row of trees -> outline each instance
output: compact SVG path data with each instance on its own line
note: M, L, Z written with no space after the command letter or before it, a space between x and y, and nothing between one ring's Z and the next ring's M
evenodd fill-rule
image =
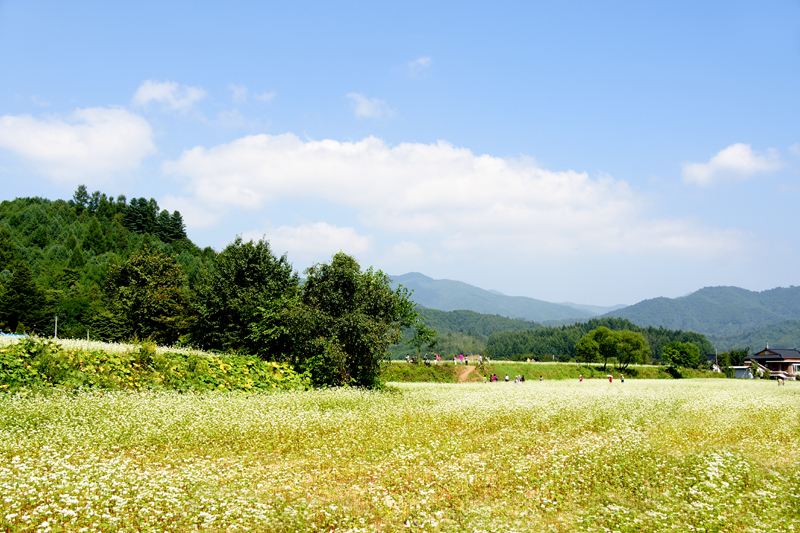
M161 344L185 344L209 350L252 354L268 360L288 362L320 384L376 385L381 362L389 345L399 342L403 327L426 332L405 289L392 290L386 274L372 269L362 270L353 257L338 253L330 262L307 269L303 283L285 256L275 256L266 240L245 242L238 238L219 254L210 249L200 250L186 238L180 213L160 210L155 200L115 198L80 187L69 202L30 198L0 203L0 327L7 331L53 334L57 315L59 337L84 337L112 341L151 339Z
M660 361L663 347L672 342L689 342L697 346L704 353L710 353L714 350L712 345L704 335L693 332L652 327L642 328L625 319L617 318L596 318L586 322L558 327L530 329L523 331L507 331L491 335L487 342L487 352L495 359L521 360L531 357L542 359L557 355L560 360L578 359L579 355L576 350L577 344L584 336L600 327L616 332L628 331L641 334L649 346L653 360Z
M145 247L123 264L109 269L106 287L108 307L98 324L97 334L107 339L148 338L167 344L179 341L206 349L257 355L263 359L290 363L301 372L308 372L317 385L350 384L371 387L376 385L387 347L399 341L402 328L415 326L417 315L406 289L392 290L384 273L370 269L363 272L354 258L342 253L336 254L329 264L318 264L306 270L306 280L302 284L284 255L276 258L266 240L245 242L238 238L214 259L212 268L204 274L192 291L187 291L182 270L170 257Z
M641 333L628 330L613 331L602 325L582 337L575 347L576 359L582 363L603 362L603 370L606 370L608 362L613 359L620 370L624 370L631 364L647 363L651 355L651 348Z

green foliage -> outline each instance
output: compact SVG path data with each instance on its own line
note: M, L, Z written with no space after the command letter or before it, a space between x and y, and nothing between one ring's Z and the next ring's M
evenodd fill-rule
M436 352L447 358L460 354L483 354L486 350L486 341L491 334L507 331L520 331L541 328L540 324L526 320L512 319L497 315L483 314L468 310L446 311L417 307L420 317L425 320L426 325L437 332ZM416 352L410 344L414 334L413 328L404 328L401 343L390 347L389 351L391 359L403 359L407 355L412 355Z
M424 319L421 319L411 328L413 332L413 337L407 342L417 350L417 358L419 358L422 349L425 348L432 350L438 344L437 331L429 328L425 324Z
M186 278L182 289L188 296L191 286L209 266L215 254L212 250L201 251L186 238L179 212L168 216L173 235L182 237L170 242L125 228L124 224L129 207L124 196L112 197L98 191L90 193L80 186L70 201L23 198L0 202L0 284L6 286L11 279L15 264L24 263L46 299L43 317L23 319L24 329L34 329L41 333L54 332L56 314L59 322L59 337L85 337L88 331L95 338L120 339L132 334L128 328L118 327L124 317L111 315L116 312L102 289L105 285L107 272L110 266L122 264L145 245L153 251L176 259ZM155 200L138 199L136 205L144 204L146 210L158 209ZM6 324L6 329L17 330L15 326Z
M615 332L616 340L616 354L617 366L620 370L624 370L631 364L648 363L651 355L650 347L642 334L637 332L627 331ZM700 349L689 343L689 345L695 348L699 352Z
M605 327L613 331L630 331L641 333L649 345L655 360L660 360L662 347L672 341L689 342L699 347L702 353L711 353L715 350L711 344L703 335L688 331L676 331L652 327L642 328L625 319L610 318L592 319L587 322L551 328L543 328L525 331L496 333L490 336L487 345L487 350L492 357L499 359L521 360L532 356L537 359L548 359L552 356L557 356L559 360L573 359L576 357L575 348L579 340L589 332L599 327Z
M355 259L343 253L337 253L329 264L317 264L306 270L307 279L303 286L300 304L303 311L297 315L301 317L301 326L296 328L294 351L300 368L310 372L315 382L322 385L351 385L373 387L380 383L381 364L385 359L387 347L400 341L402 327L410 327L417 316L407 290L401 287L392 291L388 275L370 268L363 272ZM337 366L334 373L327 365Z
M662 357L662 362L668 366L678 368L699 368L703 360L699 348L691 343L673 342L664 347Z
M50 341L28 338L0 350L0 390L15 391L42 387L124 389L138 390L151 388L190 391L219 390L241 390L306 388L309 384L308 378L295 372L288 364L262 361L255 357L241 356L211 356L199 354L165 353L157 352L153 343L142 343L137 349L121 354L101 351L66 350L60 345Z
M272 329L276 311L274 302L286 302L298 293L299 281L285 255L279 258L275 256L266 240L244 242L239 236L216 257L211 272L202 273L198 282L194 307L196 319L191 329L192 341L205 348L229 351L244 351L261 354L265 359L279 359L283 353L273 351L275 338ZM265 330L258 329L254 332L253 327L264 320L268 322ZM269 339L268 346L262 343Z
M787 321L800 319L800 287L778 288L760 292L755 292L735 287L707 287L681 298L657 298L641 302L610 313L606 316L622 317L642 326L653 325L673 329L687 330L720 337L740 335L748 331ZM735 343L739 345L748 344L761 347L764 343L743 342ZM717 346L724 349L733 345Z
M115 315L122 318L125 338L150 338L162 344L173 344L187 328L185 313L187 298L183 289L185 277L179 265L170 257L145 247L120 266L113 265L109 267L105 289L109 300L109 307Z
M0 326L9 331L18 331L20 323L24 323L32 331L42 331L48 319L49 311L44 291L39 287L26 263L21 262L16 264L10 277L0 289Z
M800 347L800 320L790 320L766 326L739 334L727 336L709 336L709 339L717 350L725 351L746 346L757 347L761 349L769 345L773 347L790 348Z

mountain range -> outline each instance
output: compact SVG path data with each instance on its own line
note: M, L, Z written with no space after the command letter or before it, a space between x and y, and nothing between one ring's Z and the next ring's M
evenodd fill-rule
M552 303L527 297L517 296L508 296L496 291L482 289L463 282L443 279L436 280L422 274L414 272L392 277L394 286L401 285L413 291L412 300L424 307L445 311L464 310L471 310L479 313L500 315L511 318L540 322L551 320L576 319L588 319L603 313L617 309L623 306L607 307Z
M680 329L715 336L733 336L787 321L800 320L800 287L777 288L760 292L756 292L736 287L706 287L681 298L653 298L606 314L603 316L625 318L640 326L662 326L669 329Z
M624 318L641 327L655 326L673 330L691 331L707 335L718 350L747 346L762 348L767 344L777 347L794 347L800 344L800 287L777 288L758 292L735 287L707 287L679 298L657 298L645 300L633 305L607 307L568 303L553 303L526 297L507 296L497 291L486 290L455 280L435 280L420 273L410 273L393 277L395 287L399 284L413 290L412 298L419 306L444 311L467 310L554 325L562 325L585 321L593 317Z

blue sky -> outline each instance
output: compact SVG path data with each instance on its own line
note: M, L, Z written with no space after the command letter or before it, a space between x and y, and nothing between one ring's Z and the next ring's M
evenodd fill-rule
M795 1L735 2L340 2L138 2L134 3L1 1L0 10L0 199L31 196L68 199L79 183L108 194L156 198L162 207L181 210L193 241L221 249L236 236L265 237L300 270L341 250L392 274L414 271L538 299L608 305L661 296L678 297L705 286L734 285L757 291L797 283L800 254L797 221L800 192L800 3Z

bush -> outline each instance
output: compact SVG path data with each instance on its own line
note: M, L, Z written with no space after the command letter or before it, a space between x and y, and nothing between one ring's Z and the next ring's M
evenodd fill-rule
M240 355L213 356L194 353L186 354L168 352L158 353L153 343L143 343L134 349L123 353L113 353L101 351L67 350L55 342L29 338L0 350L0 390L12 391L42 387L128 389L167 389L192 391L209 390L248 390L306 388L309 384L309 376L295 372L288 364L262 361L256 357Z

